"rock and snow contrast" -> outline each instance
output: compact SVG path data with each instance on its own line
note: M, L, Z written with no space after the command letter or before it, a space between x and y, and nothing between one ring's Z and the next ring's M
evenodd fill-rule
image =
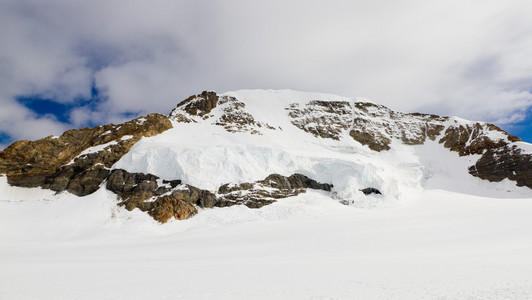
M226 93L204 92L180 102L168 116L152 114L121 124L67 131L58 137L16 142L0 153L0 238L0 298L15 299L161 298L166 299L269 299L274 298L319 299L530 299L532 295L532 167L532 146L490 124L427 114L398 112L360 99L286 90L244 90Z

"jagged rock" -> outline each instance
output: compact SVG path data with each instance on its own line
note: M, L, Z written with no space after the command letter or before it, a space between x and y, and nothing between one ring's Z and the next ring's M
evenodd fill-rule
M294 189L309 188L330 191L333 186L329 184L325 183L320 183L305 176L297 173L287 177L277 174L272 174L267 177L263 180L257 182L267 186L279 189Z
M254 184L252 183L242 183L238 185L225 184L219 187L218 192L220 194L226 194L231 193L237 191L244 190L248 190L252 188L253 188Z
M481 158L472 166L470 166L468 170L471 175L487 180L497 182L507 178L516 182L518 186L526 186L532 189L532 155L528 154L521 154L521 150L510 144L514 142L520 141L520 138L509 134L493 124L479 123L460 125L458 124L449 126L446 130L443 136L439 141L445 147L452 151L456 152L461 156L477 154L482 154ZM492 137L495 132L499 137Z
M162 180L163 184L170 184L171 188L174 188L183 182L180 180Z
M379 133L361 131L363 130L354 129L349 132L350 136L355 140L364 145L366 145L372 150L379 152L385 150L390 150L391 139L388 138ZM361 125L356 125L359 126Z
M170 116L177 116L180 114L176 113L180 110L183 110L190 115L195 116L203 116L210 113L212 109L216 107L218 102L219 98L216 92L210 91L204 91L198 95L194 95L179 103L176 108L171 112Z
M396 139L407 145L419 145L424 143L428 138L434 141L445 127L443 124L448 118L429 114L395 112L384 106L365 102L357 102L354 104L353 123L352 130L348 133L352 138L364 145L367 145L371 150L378 151L389 150L392 139Z
M219 104L223 112L223 114L212 124L224 127L225 130L229 132L248 132L252 134L261 134L259 128L266 128L271 130L275 130L275 128L266 123L256 121L252 115L245 111L245 104L237 100L236 98L227 96L219 97Z
M498 182L507 178L516 181L518 186L526 186L532 189L532 155L528 154L521 154L520 150L513 148L506 147L494 150L489 148L473 166L469 167L469 173L482 179Z
M516 142L521 140L518 137L510 135L498 127L492 124L487 124L473 123L475 124L459 125L452 125L447 128L443 136L439 141L444 147L448 148L452 151L458 152L460 156L475 154L482 154L485 150L503 149L511 142ZM506 138L494 140L488 136L488 132L495 132Z
M152 174L134 173L130 173L121 169L114 169L107 179L106 188L111 191L117 194L120 199L124 199L124 202L130 202L129 207L133 203L141 202L152 197L157 194L161 195L170 191L170 188L160 187L158 186L157 181L158 177Z
M351 124L352 109L349 102L345 101L328 101L312 100L302 108L298 103L291 104L287 109L292 120L292 124L301 129L312 134L317 137L339 140L340 134L349 128Z
M381 195L382 194L378 189L370 187L366 188L359 190L365 194L365 195L369 195L372 194L372 193Z
M214 207L217 201L215 194L206 190L203 190L186 184L186 187L172 192L172 195L177 199L185 201L189 203L197 205L203 208L210 208Z
M318 137L338 140L343 133L349 130L348 134L355 140L375 151L389 150L392 139L401 140L404 144L413 145L423 144L428 136L433 141L445 127L442 123L449 118L429 114L413 113L408 114L393 111L384 106L365 102L356 102L352 104L347 101L311 101L302 108L298 103L291 104L287 109L294 125L299 128Z
M200 122L210 119L213 115L210 114L214 108L221 111L221 115L214 121L211 124L223 127L227 132L248 132L252 134L261 134L261 128L275 130L275 128L266 123L256 121L254 117L245 110L245 103L238 101L235 97L225 96L219 96L214 92L209 92L205 91L198 95L192 96L183 101L171 112L169 116L172 120L183 123Z
M109 168L123 156L142 137L149 137L160 133L172 128L171 122L165 116L158 114L149 114L149 115L118 125L111 124L92 128L76 129L67 131L59 137L49 137L35 141L17 141L0 153L0 174L7 174L8 182L12 185L24 187L35 187L39 186L61 192L69 188L76 193L86 194L93 190L92 186L101 184L100 178L104 172L98 170L104 168ZM86 174L91 177L85 181L79 178L80 174ZM92 152L82 153L90 148L96 150ZM76 180L71 185L70 180ZM97 170L85 173L89 170ZM95 177L91 175L99 174Z
M85 196L90 194L98 190L103 181L104 181L109 173L109 170L103 169L90 169L73 175L70 179L67 187L67 191L75 195L80 196Z
M294 174L288 177L283 176L279 174L271 174L264 179L253 183L243 183L236 185L224 184L218 190L219 197L215 206L223 207L238 204L243 204L251 208L258 208L273 203L278 199L295 196L306 191L306 188L319 189L327 191L331 191L332 185L324 183L320 183L305 176L300 174Z
M194 205L186 201L176 198L173 193L170 195L163 196L158 198L152 203L148 213L156 220L162 223L166 222L173 217L178 220L186 219L198 213Z

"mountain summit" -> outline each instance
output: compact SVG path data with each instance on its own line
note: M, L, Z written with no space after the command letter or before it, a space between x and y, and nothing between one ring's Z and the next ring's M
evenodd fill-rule
M321 190L335 200L348 204L388 201L404 197L404 191L411 189L438 188L472 194L507 195L523 194L532 196L532 146L490 124L428 114L396 112L384 106L340 96L284 90L244 90L219 94L210 90L181 101L169 115L151 114L122 124L70 130L57 137L51 136L40 140L15 142L0 153L0 174L5 174L9 185L30 188L43 188L59 193L64 192L83 197L105 188L116 195L117 204L131 210L138 208L162 223L172 219L185 219L198 213L198 209L239 205L256 208L302 193L309 189Z

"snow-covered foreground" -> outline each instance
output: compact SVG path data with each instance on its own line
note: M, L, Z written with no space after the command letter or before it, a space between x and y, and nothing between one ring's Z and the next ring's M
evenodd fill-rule
M200 211L194 218L160 225L141 212L125 212L116 206L114 196L103 189L92 195L83 198L8 187L2 177L1 187L0 219L0 299L532 299L532 199L495 199L455 193L436 189L407 191L405 199L392 202L370 197L377 204L371 208L357 208L340 204L323 193L312 191L257 210L244 207L218 208Z

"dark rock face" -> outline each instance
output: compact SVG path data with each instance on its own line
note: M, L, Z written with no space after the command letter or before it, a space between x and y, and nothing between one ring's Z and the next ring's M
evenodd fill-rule
M365 195L376 194L382 195L382 194L378 189L370 187L366 188L365 188L361 190L359 190L365 194Z
M170 113L169 117L173 120L181 123L202 122L211 119L214 115L210 112L217 107L221 111L221 115L216 119L211 122L211 124L223 127L227 132L247 132L253 134L262 134L260 130L264 129L275 130L275 128L266 123L257 121L252 115L245 110L245 103L238 101L235 97L225 96L219 96L214 92L209 92L205 91L200 94L190 97L182 102Z
M494 125L483 123L470 123L460 124L455 120L453 125L449 118L428 114L395 112L384 106L365 102L331 101L311 101L304 106L295 103L286 108L293 124L302 130L312 134L317 137L339 140L346 131L351 138L377 152L390 150L392 140L398 140L407 145L420 145L425 143L427 139L434 141L439 138L438 142L451 151L457 152L460 156L471 155L483 155L475 164L469 168L469 173L480 178L492 181L500 181L506 178L516 181L518 185L532 188L530 171L532 167L530 160L530 155L525 155L513 148L512 143L520 141L518 137L510 135Z
M245 111L245 103L239 101L233 97L224 96L219 98L219 104L222 108L223 114L212 124L222 126L227 132L248 132L252 134L261 134L260 128L266 128L271 130L275 130L275 128L266 123L256 121L254 117L249 113Z
M389 150L392 139L397 139L408 145L416 145L423 144L427 138L434 140L441 132L445 128L442 124L447 118L427 114L413 113L408 114L393 111L384 106L366 102L330 101L311 101L303 107L296 103L292 104L287 109L294 125L299 128L318 137L338 140L343 133L347 132L353 139L375 151Z
M151 204L152 208L148 211L149 215L159 222L164 223L171 219L173 217L176 219L181 220L186 219L197 214L197 210L194 205L188 202L181 200L175 198L173 194L160 197Z
M106 188L115 193L121 201L119 204L129 210L137 208L148 213L156 220L163 223L173 218L180 220L188 218L197 213L197 208L226 207L236 205L245 205L250 208L258 208L273 203L278 199L294 196L305 191L306 188L320 189L330 191L333 185L320 183L298 173L288 177L277 174L272 174L265 179L254 183L243 183L239 185L222 185L218 190L218 194L189 185L184 185L178 180L167 181L163 180L163 185L158 185L159 178L153 174L131 173L117 168L111 172L107 179Z
M471 175L494 182L498 182L507 178L516 182L518 186L526 186L532 189L532 155L528 154L522 154L520 149L510 143L521 141L517 136L510 135L495 125L489 124L474 123L465 125L452 125L447 128L439 143L462 156L477 154L483 156L472 166L470 166L468 170ZM502 138L494 139L489 137L489 133L495 133Z
M58 137L49 137L35 141L17 141L0 153L0 174L6 174L11 185L26 187L41 187L59 192L67 190L79 196L87 195L95 191L107 176L109 168L121 158L142 137L149 137L163 132L173 127L171 123L165 116L158 114L152 114L118 125L112 124L90 128L69 130ZM95 146L94 151L83 154L83 151Z
M171 115L173 115L174 111L178 109L182 109L190 115L195 116L202 116L206 115L210 113L212 109L216 107L219 99L218 95L212 91L204 91L198 95L194 95L181 102L177 106L177 108L172 111Z
M349 134L352 138L364 145L368 145L371 150L377 151L390 150L391 139L399 139L403 144L410 145L419 145L424 143L428 138L434 141L445 127L441 124L448 119L447 118L434 115L417 113L407 113L395 112L384 106L371 103L361 102L355 102L354 107L353 125Z
M137 208L148 213L158 221L164 223L173 217L178 220L185 219L198 213L195 205L204 208L209 208L214 206L217 200L214 194L206 190L202 190L189 185L181 185L181 180L162 180L162 185L158 185L159 177L152 174L130 173L121 169L114 169L107 179L106 188L115 193L121 201L119 205L124 206L129 210Z
M352 109L349 102L345 101L326 101L314 100L302 107L297 103L292 104L287 109L292 120L292 124L302 130L312 134L317 137L326 138L330 138L335 140L339 140L340 134L349 128L351 124Z
M477 162L473 166L469 167L469 173L472 175L486 180L498 182L507 178L516 182L518 186L526 186L532 189L532 155L528 154L521 154L521 150L513 148L504 147L497 149L488 149Z
M325 183L320 183L305 176L297 173L287 177L277 174L272 174L267 177L262 181L258 182L264 185L282 190L296 189L309 188L322 190L327 191L331 191L332 185Z
M104 181L109 173L109 170L103 169L89 169L79 173L74 174L70 179L66 190L75 195L79 196L83 196L88 195L98 190L103 181Z
M294 174L288 177L277 174L271 174L263 180L258 181L254 183L242 183L238 185L234 185L226 184L221 186L218 190L219 197L216 206L229 206L237 204L243 204L251 208L259 208L263 206L274 202L279 199L295 196L306 191L306 188L318 189L328 191L333 187L331 184L324 183L320 183L305 176L300 174Z
M471 125L452 125L447 128L443 136L439 141L444 147L456 152L461 156L473 154L483 154L485 151L490 150L503 149L511 142L516 142L521 140L518 137L510 135L495 125L475 123ZM492 140L486 133L490 132L496 132L506 138L504 139Z

